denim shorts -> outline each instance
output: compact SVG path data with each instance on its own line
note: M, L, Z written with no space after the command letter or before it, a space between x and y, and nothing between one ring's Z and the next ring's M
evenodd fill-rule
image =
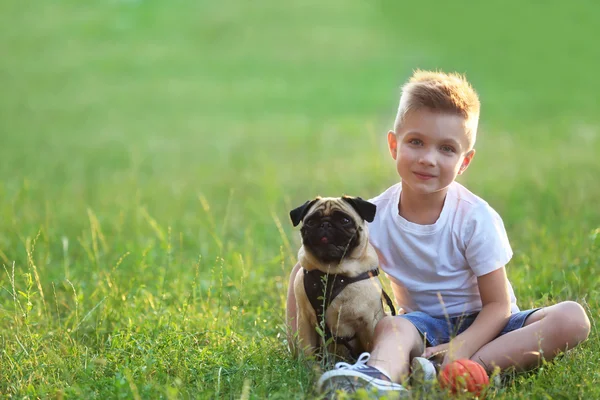
M433 317L419 311L402 314L398 317L409 320L417 329L425 339L427 346L435 346L449 342L451 338L456 336L466 330L474 321L479 313L466 314L468 315L447 318L445 317ZM518 312L512 314L508 322L498 336L500 336L523 327L527 318L532 314L541 308L527 310Z

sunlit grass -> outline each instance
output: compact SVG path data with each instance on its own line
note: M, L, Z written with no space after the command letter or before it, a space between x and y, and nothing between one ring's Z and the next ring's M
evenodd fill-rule
M486 15L511 18L522 3L510 2L501 10L481 5L465 10L406 8L387 2L339 2L245 3L126 1L85 3L69 1L23 3L11 0L0 3L0 334L0 393L4 396L74 398L311 398L321 363L294 359L287 351L283 321L288 278L300 240L287 218L289 209L318 194L374 196L398 180L385 147L385 135L394 114L399 85L415 67L454 69L467 73L482 96L483 110L476 159L461 181L502 214L516 256L507 269L522 308L547 305L566 299L582 302L594 323L590 339L576 350L530 374L514 376L496 398L599 398L597 369L600 238L598 138L597 81L587 77L598 68L600 57L594 47L580 45L595 27L588 19L598 7L552 4L542 18L515 25L511 31L487 28ZM456 38L444 29L451 16L457 20ZM557 25L568 27L573 36L552 31ZM536 11L526 6L517 21ZM571 20L576 8L583 18Z

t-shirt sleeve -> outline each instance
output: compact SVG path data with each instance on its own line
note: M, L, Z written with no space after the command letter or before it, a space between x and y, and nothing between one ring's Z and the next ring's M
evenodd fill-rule
M494 271L506 265L511 259L513 254L502 219L490 206L486 204L474 210L468 221L465 232L465 242L466 248L465 255L468 263L475 274L478 277Z

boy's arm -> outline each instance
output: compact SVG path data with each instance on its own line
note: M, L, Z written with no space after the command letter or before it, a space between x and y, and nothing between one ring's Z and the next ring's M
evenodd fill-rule
M456 359L469 359L483 346L493 340L502 330L508 321L511 313L511 304L505 267L504 266L489 273L478 277L478 283L482 304L482 309L471 326L462 333L454 338L450 343L426 349L425 356L426 357L443 350L449 350L444 359L444 364Z

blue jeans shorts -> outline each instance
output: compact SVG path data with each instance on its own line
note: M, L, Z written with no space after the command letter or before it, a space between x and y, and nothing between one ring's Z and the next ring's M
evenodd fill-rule
M451 338L456 336L466 330L474 321L479 313L466 314L468 315L447 318L445 317L433 317L419 311L402 314L398 317L409 320L417 329L425 339L427 346L435 346L449 342ZM512 314L508 322L498 336L500 336L523 327L527 318L532 314L541 308L527 310L518 312Z

